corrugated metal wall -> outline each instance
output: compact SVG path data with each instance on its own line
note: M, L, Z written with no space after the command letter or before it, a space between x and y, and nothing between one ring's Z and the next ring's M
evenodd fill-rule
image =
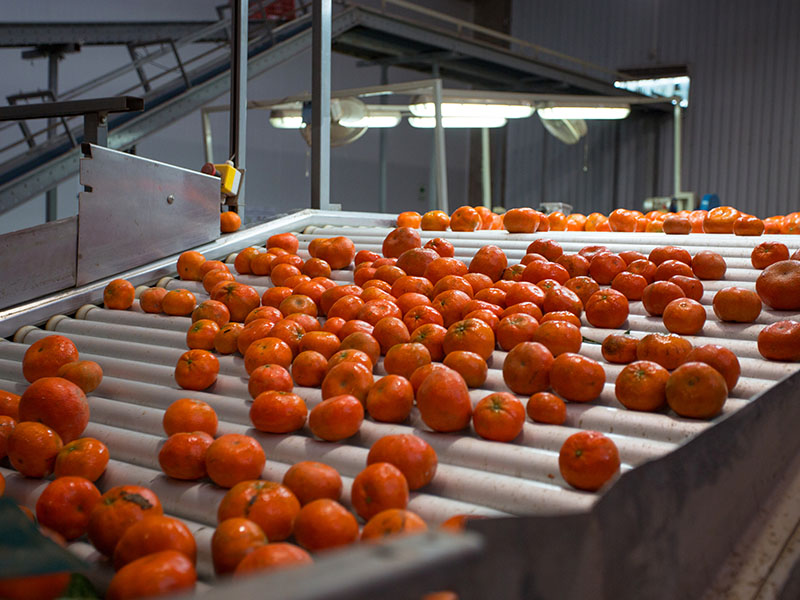
M684 117L682 188L699 194L717 193L722 201L762 217L800 210L800 27L800 0L670 0L565 1L513 0L512 35L611 68L687 64L691 77L690 106ZM562 201L573 205L579 212L608 211L619 206L641 208L642 199L651 195L669 195L672 191L672 119L668 116L652 119L637 117L620 122L590 122L588 136L574 146L566 146L545 132L537 117L509 125L506 206L536 205L541 201Z

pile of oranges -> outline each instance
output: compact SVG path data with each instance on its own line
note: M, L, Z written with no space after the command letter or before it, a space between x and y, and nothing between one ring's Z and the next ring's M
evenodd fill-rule
M441 210L433 210L421 215L413 210L399 214L397 221L398 227L409 227L432 231L453 231L466 232L480 230L504 230L514 233L529 233L555 231L642 232L654 232L672 234L707 233L731 233L742 236L756 236L764 234L800 234L800 212L768 217L763 220L728 206L717 207L710 210L685 210L674 213L654 210L644 214L639 211L619 208L607 215L597 212L586 215L574 213L567 216L558 210L546 215L529 207L513 208L501 215L495 213L484 207L461 206L449 216Z
M704 328L703 281L723 279L727 266L722 256L712 251L690 252L675 246L658 247L647 255L633 251L616 253L596 244L567 255L556 241L536 238L519 264L510 264L501 247L482 246L468 264L456 259L453 244L441 237L423 244L418 228L461 231L504 228L511 232L567 229L684 232L721 230L745 235L769 224L726 208L660 217L616 210L608 217L543 215L531 209L511 209L504 217L465 206L452 213L403 214L383 242L382 253L360 250L346 237L312 240L305 261L291 232L271 236L264 247L239 251L232 267L189 250L179 257L176 270L182 280L201 282L210 298L199 303L190 290L151 288L140 293L139 306L144 312L191 317L185 351L174 368L175 385L189 392L211 389L219 373L219 355L240 354L248 387L251 424L257 430L278 435L306 430L318 440L334 443L356 436L365 420L403 424L415 409L428 429L445 434L472 430L486 441L509 443L518 438L527 420L557 426L565 423L568 403L587 403L599 398L608 379L602 363L582 354L581 317L594 327L611 330L601 345L606 362L624 365L614 384L616 399L629 411L672 411L683 418L710 419L719 414L740 376L739 360L729 349L713 345L694 346L684 336L698 334ZM237 575L311 562L315 552L389 535L423 531L429 526L407 507L410 492L424 487L435 478L438 460L431 445L413 434L387 435L372 444L364 469L353 479L348 509L342 500L343 482L336 468L309 460L292 465L281 482L261 480L267 456L257 439L243 434L218 434L218 416L208 403L189 397L175 401L163 414L164 441L157 460L166 476L182 481L207 480L227 491L218 507L211 551L216 573ZM31 384L21 397L0 391L0 456L29 478L55 476L35 505L39 523L67 541L85 536L117 568L107 598L141 597L193 587L198 544L183 522L165 515L158 497L145 486L118 486L101 493L95 484L108 463L108 449L98 440L80 437L90 417L86 397L102 380L101 366L80 360L74 343L58 334L35 342L24 355L23 374ZM764 242L752 250L752 265L762 270L754 291L730 286L715 293L712 309L722 322L754 323L765 304L775 310L800 310L800 263L784 244ZM559 454L560 475L575 489L597 491L618 475L621 461L613 440L598 431L582 431L566 439ZM761 329L758 350L769 360L800 361L800 323L786 319ZM629 317L629 302L641 300L648 314L662 319L666 333L652 333L639 339L621 331ZM508 391L490 393L473 405L469 390L482 387L498 350L506 352L500 369ZM118 278L107 285L103 301L108 309L129 310L135 302L133 285ZM237 279L238 274L268 277L272 284L262 293ZM320 389L322 400L310 409L294 386ZM332 272L352 268L352 284L337 285ZM0 595L15 597L9 590L20 582L0 581ZM461 528L467 516L455 514L444 526ZM780 229L793 234L793 216L781 217ZM386 376L374 377L381 360ZM66 581L53 583L58 595Z

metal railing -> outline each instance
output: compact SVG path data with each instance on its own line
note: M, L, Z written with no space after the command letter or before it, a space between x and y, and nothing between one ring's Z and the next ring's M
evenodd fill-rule
M178 39L162 43L162 48L135 59L129 63L72 88L61 94L55 99L61 101L75 99L89 94L98 88L133 73L137 75L137 83L118 91L115 95L128 95L137 90L146 93L150 92L151 84L173 77L183 79L190 88L191 81L187 74L187 68L196 65L214 55L229 52L229 42L220 43L189 58L181 58L178 51L182 48L208 37L224 32L228 38L231 21L230 16L224 16L226 5L218 8L219 21ZM255 42L280 31L281 25L276 26L267 20L265 8L270 2L262 0L251 4L248 13L250 17L250 43ZM0 157L22 146L30 146L37 136L45 135L51 127L46 126L30 131L20 139L0 147ZM295 17L307 14L310 3L298 2L295 8ZM173 56L176 62L175 66L163 67L155 62L167 56ZM140 75L147 66L162 68L161 72L144 78ZM0 134L12 127L18 127L17 124L4 123L0 127ZM263 20L251 18L257 14L266 15ZM66 132L70 132L68 121L62 123Z
M381 7L384 12L388 12L388 7L392 6L407 10L411 12L433 18L435 20L455 26L455 33L463 38L466 31L477 33L493 38L498 41L521 47L533 51L532 58L538 58L542 55L559 60L578 68L583 74L588 74L592 71L613 77L617 80L628 80L633 79L630 75L587 61L572 56L501 32L409 2L405 0L381 0ZM469 41L476 41L473 37ZM500 46L507 50L509 48Z

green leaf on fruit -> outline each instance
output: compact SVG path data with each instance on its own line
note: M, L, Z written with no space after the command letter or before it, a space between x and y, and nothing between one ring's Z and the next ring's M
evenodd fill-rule
M79 573L72 573L69 583L64 593L58 598L63 599L78 599L99 600L101 597L88 578Z

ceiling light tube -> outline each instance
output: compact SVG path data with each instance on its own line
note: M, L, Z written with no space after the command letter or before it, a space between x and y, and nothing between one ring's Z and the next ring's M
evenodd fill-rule
M538 114L542 119L557 120L573 120L580 119L591 120L604 119L609 120L626 118L630 113L630 106L552 106L538 109Z
M471 117L442 117L442 126L446 128L496 128L504 126L507 121L501 116ZM437 120L433 117L409 117L408 121L411 126L417 128L434 128Z
M396 127L400 122L402 118L400 112L392 113L384 112L376 114L370 112L359 118L341 118L338 122L341 126L357 128L363 127L374 128L387 128Z
M273 127L281 129L299 129L304 126L302 114L300 110L270 110L269 122Z
M506 119L515 118L527 118L533 115L536 108L526 103L512 104L484 102L443 102L441 108L443 117L501 117ZM415 117L435 117L435 103L425 98L420 98L415 102L409 105L409 110Z

